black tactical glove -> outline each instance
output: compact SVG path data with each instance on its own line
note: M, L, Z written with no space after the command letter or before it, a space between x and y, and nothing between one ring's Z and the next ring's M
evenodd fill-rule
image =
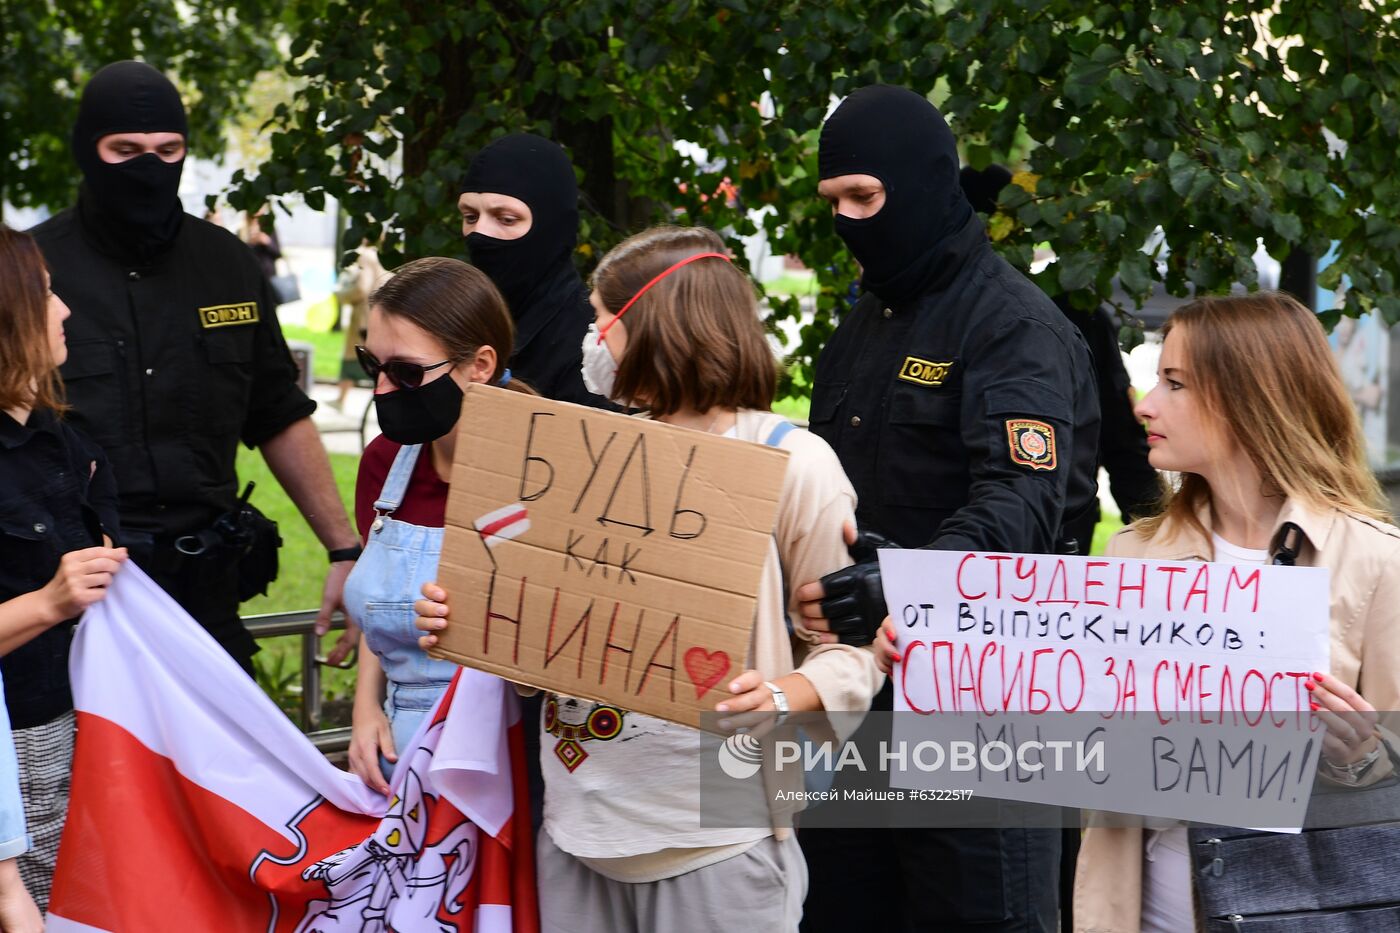
M858 564L877 560L876 550L884 548L895 548L899 545L877 532L869 531L858 531L856 541L847 549L854 562Z
M887 612L876 550L883 547L894 547L894 543L875 532L858 532L857 541L848 548L856 564L824 576L821 580L825 595L820 604L831 630L844 645L863 646L872 643Z

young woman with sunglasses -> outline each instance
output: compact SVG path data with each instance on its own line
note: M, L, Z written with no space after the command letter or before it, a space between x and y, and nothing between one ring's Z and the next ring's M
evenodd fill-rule
M361 461L356 488L356 520L366 548L345 586L345 606L362 630L349 759L350 769L368 784L386 793L393 763L457 670L457 664L430 658L417 647L413 603L423 583L435 578L463 389L471 383L501 384L512 390L536 394L506 370L514 336L512 320L497 289L481 271L454 259L430 258L406 264L370 296L366 344L356 348L361 365L375 382L375 402L382 435L369 444Z
M770 725L790 712L865 711L882 681L867 650L839 644L803 626L790 581L808 580L850 564L842 527L853 519L855 495L830 446L771 411L779 365L764 335L751 280L730 262L718 234L699 228L657 227L623 241L603 258L594 275L595 324L584 338L582 375L590 390L668 424L785 449L789 456L774 532L761 577L748 668L727 683L728 695L717 707L723 728ZM764 812L735 826L708 826L701 812L701 744L691 728L573 697L549 694L541 724L546 795L536 857L542 928L549 933L634 933L664 929L796 931L807 886L805 862L785 819ZM602 712L616 725L608 735L592 734L587 757L567 763L556 751L567 723L591 722ZM435 633L447 624L448 593L430 584L418 604L420 629Z

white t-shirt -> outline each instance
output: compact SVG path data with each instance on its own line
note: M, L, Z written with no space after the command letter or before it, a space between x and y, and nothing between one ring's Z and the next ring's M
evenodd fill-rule
M1212 533L1212 540L1216 563L1237 564L1249 564L1262 565L1267 564L1269 557L1268 549L1255 549L1240 547L1229 542L1217 534Z
M1175 826L1164 829L1150 829L1145 833L1141 925L1142 933L1177 933L1194 928L1194 915L1189 838L1185 827ZM1212 534L1215 563L1265 565L1268 561L1268 550L1244 548L1228 542L1217 534Z
M603 875L618 881L640 883L675 876L735 855L771 835L786 838L788 813L776 806L769 787L784 789L788 775L762 774L763 779L734 787L731 778L720 781L727 811L766 814L768 819L732 819L729 827L701 819L701 746L696 730L632 711L601 709L589 700L549 695L544 712L541 758L546 787L544 827L557 846ZM772 540L762 568L748 665L773 680L797 668L810 683L826 710L865 710L883 681L869 652L842 644L820 644L817 636L802 626L784 571L795 581L811 580L851 562L840 528L854 517L855 495L835 453L819 438L800 430L787 433L780 444L789 454ZM739 411L732 435L749 442L765 443L782 417L767 412ZM801 776L794 773L793 789L801 789Z
M700 741L694 729L640 713L608 707L584 699L548 694L542 714L541 763L547 788L543 823L558 848L583 859L620 858L658 852L670 848L696 849L754 843L772 834L769 827L709 827L702 824ZM754 793L762 795L762 787L755 785Z

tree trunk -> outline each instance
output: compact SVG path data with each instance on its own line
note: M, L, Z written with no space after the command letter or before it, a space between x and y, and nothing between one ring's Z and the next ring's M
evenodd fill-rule
M1294 248L1281 264L1279 286L1280 290L1291 294L1309 309L1316 310L1317 286L1317 262L1313 254L1300 248Z
M474 93L470 63L474 60L471 44L467 39L455 43L449 36L443 36L435 50L441 65L437 81L445 94L440 103L424 96L413 99L409 106L411 125L419 129L405 139L402 151L404 176L410 178L420 177L428 167L432 153L438 149L446 132L458 122L472 104ZM414 20L431 26L432 13L415 3L411 9Z
M567 149L582 178L580 185L583 210L599 215L622 236L635 230L651 219L651 203L631 196L628 183L618 178L613 145L613 122L611 116L600 120L575 119L571 116L579 111L577 104L554 95L540 93L526 110L532 120L545 122L553 128L552 138ZM473 104L475 90L472 81L473 50L469 41L454 42L446 36L435 49L442 66L438 81L445 95L440 103L423 98L410 105L412 125L423 129L405 141L402 152L404 176L414 178L426 171L431 155L440 145L445 134ZM554 58L559 61L585 60L575 48L578 42L598 43L606 48L607 36L559 41ZM431 15L422 5L412 5L414 19L430 25ZM472 141L478 149L485 139Z

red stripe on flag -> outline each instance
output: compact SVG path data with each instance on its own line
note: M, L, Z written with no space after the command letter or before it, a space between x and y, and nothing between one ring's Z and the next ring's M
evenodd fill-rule
M151 751L131 734L109 720L79 711L77 715L81 737L74 763L70 803L50 908L59 916L116 933L146 933L163 930L200 931L268 931L272 916L271 900L249 877L250 866L264 850L284 859L294 856L298 846L239 807L181 775L170 760ZM379 820L320 806L299 827L315 839L322 855L356 844L373 832ZM281 920L276 929L291 929L317 891L296 876L279 895Z
M179 773L170 759L154 752L118 724L94 714L78 712L79 731L70 802L51 903L54 915L113 933L151 933L155 931L219 931L223 933L292 933L311 904L329 896L324 883L303 880L302 871L317 861L363 842L380 824L377 818L343 812L323 800L289 801L288 818L296 843L231 802ZM508 729L514 795L518 808L497 838L481 835L473 881L461 900L465 909L456 916L438 915L431 929L471 930L477 904L510 904L512 929L518 933L534 933L540 929L534 883L533 842L528 814L522 725L518 722ZM433 826L451 825L462 818L443 798L435 800Z
M523 722L518 721L507 730L512 762L512 780L515 805L514 813L498 838L487 837L488 844L500 845L506 850L505 857L497 860L482 860L482 902L500 901L508 897L512 907L512 925L515 933L538 933L540 926L536 884L534 838L529 802L529 789L525 766L526 754ZM538 728L533 722L528 727Z

